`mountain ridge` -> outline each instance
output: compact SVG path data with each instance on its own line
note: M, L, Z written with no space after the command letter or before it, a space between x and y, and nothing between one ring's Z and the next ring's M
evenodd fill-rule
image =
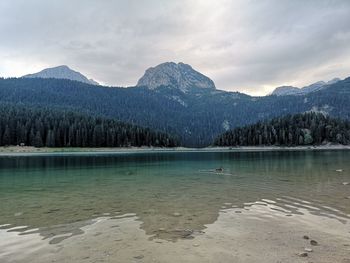
M333 79L327 82L323 81L319 81L311 84L307 86L300 88L292 86L282 86L275 88L271 95L281 96L292 95L300 95L305 94L323 89L330 85L334 84L341 80L340 78L333 78Z

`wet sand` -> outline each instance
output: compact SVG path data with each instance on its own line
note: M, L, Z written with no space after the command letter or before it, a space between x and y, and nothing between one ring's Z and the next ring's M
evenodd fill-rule
M0 257L2 263L17 262L34 262L38 263L57 262L170 262L264 262L268 263L275 262L291 263L302 262L311 262L326 263L333 262L350 263L350 226L348 221L338 220L341 218L328 218L309 214L306 210L298 215L291 215L271 209L274 207L255 205L247 209L240 209L234 208L221 211L217 221L212 224L206 225L205 229L173 242L155 238L156 234L147 236L141 228L142 223L135 215L128 215L118 218L103 217L95 220L89 225L82 227L84 233L64 240L57 244L50 244L50 239L43 240L39 234L19 235L15 232L0 233ZM318 245L314 246L310 244L311 239L317 241ZM303 257L297 254L306 252L307 256ZM167 229L159 229L160 233ZM304 251L312 248L312 252ZM304 239L305 234L310 239ZM182 229L178 231L187 231Z

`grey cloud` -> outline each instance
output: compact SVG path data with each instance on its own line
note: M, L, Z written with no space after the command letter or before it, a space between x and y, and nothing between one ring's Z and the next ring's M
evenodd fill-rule
M146 1L78 0L74 1L14 0L2 0L0 4L0 33L3 37L0 44L0 58L3 62L0 68L0 75L20 75L26 73L28 69L36 70L43 66L51 66L66 64L108 85L127 86L135 84L146 68L167 61L185 62L212 78L220 89L237 90L254 94L263 94L268 92L275 86L286 84L301 86L315 81L350 75L350 1L286 1L282 0L250 1L244 0L238 1L220 0Z

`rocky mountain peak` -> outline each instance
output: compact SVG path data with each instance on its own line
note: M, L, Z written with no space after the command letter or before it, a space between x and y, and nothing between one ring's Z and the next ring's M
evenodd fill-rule
M204 89L215 90L216 88L214 82L210 79L204 75L197 71L193 69L190 65L182 63L166 62L154 67L147 69L144 75L138 80L137 86L145 86L151 89L155 89L161 86L169 86L180 89L181 91L186 92L194 88L199 88Z
M75 71L71 69L67 66L66 65L56 66L58 67L47 68L37 73L29 74L22 77L25 78L51 78L62 79L66 79L83 82L84 83L95 85L99 85L95 80L89 79L79 72Z

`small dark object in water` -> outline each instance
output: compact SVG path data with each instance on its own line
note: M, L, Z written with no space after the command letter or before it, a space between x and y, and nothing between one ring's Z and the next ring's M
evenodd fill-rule
M304 252L296 254L300 257L308 257L308 253L307 252Z
M224 170L221 166L220 168L216 168L215 171L218 172L223 172Z
M311 240L310 243L311 245L316 246L318 245L318 242L314 240Z
M302 237L307 240L309 239L309 236L305 235Z

